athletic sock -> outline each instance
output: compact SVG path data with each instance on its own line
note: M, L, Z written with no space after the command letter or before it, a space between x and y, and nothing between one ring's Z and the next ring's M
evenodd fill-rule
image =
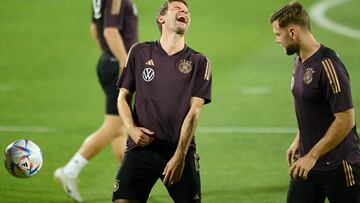
M83 167L87 165L88 161L82 156L78 153L76 153L72 158L64 167L64 172L68 175L72 177L77 177L82 169L83 169Z

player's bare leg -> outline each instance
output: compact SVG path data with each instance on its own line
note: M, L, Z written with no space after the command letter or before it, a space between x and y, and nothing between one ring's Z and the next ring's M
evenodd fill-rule
M122 135L120 136L116 136L116 137L112 139L111 143L112 147L112 151L114 155L119 162L120 163L122 161L126 147L127 135L125 128L123 128Z
M87 160L91 160L95 156L109 144L112 143L113 152L118 161L121 161L122 159L125 148L125 144L127 137L121 118L119 116L111 115L106 115L103 125L95 132L86 139L83 144L79 150L79 154Z
M61 183L64 188L65 192L73 199L78 202L82 202L82 199L78 191L77 184L77 178L80 172L85 165L94 157L105 148L108 144L112 144L113 153L118 161L121 161L124 153L127 136L120 117L113 115L106 115L103 125L96 131L88 137L85 140L79 150L69 162L63 167L56 170L54 174L55 179Z

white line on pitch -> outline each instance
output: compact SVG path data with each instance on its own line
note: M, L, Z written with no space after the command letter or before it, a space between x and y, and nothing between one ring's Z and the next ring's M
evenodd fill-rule
M238 133L259 134L293 134L297 132L297 128L281 127L198 127L196 131L196 132L201 133L225 134L232 133ZM25 132L46 133L53 132L57 131L53 128L43 127L34 127L12 126L0 126L0 132ZM356 130L359 132L359 129Z
M351 1L352 0L323 0L312 6L309 10L310 15L315 22L320 26L326 29L339 34L349 37L357 39L360 39L360 30L355 29L342 25L331 20L327 18L325 14L328 9L335 6Z
M0 84L0 92L4 92L9 91L12 89L11 86L2 84Z
M42 127L34 127L16 126L0 126L0 132L29 132L40 133L44 133L55 132L55 130L54 128Z

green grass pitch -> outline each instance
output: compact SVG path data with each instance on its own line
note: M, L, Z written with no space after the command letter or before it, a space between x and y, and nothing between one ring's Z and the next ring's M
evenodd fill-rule
M42 170L34 177L27 179L18 179L10 176L4 167L0 166L0 203L58 203L71 202L53 179L53 172L56 168L65 164L79 147L86 136L102 124L104 108L104 100L102 91L97 81L95 69L100 52L92 41L89 31L91 8L90 1L55 0L39 0L27 1L14 0L1 2L0 11L0 149L4 150L7 145L16 139L25 138L31 139L42 148L45 160ZM275 43L271 26L268 22L269 15L287 1L278 0L268 1L210 0L202 1L190 0L192 23L186 39L189 46L206 54L212 63L213 73L213 102L205 107L200 119L199 127L241 127L296 128L292 96L290 92L290 78L292 71L292 57L285 56L281 47ZM288 169L285 159L285 153L294 136L294 133L211 133L199 131L196 136L201 167L203 202L208 203L223 202L232 203L284 202L288 184ZM79 189L85 202L96 203L103 203L111 201L113 183L118 167L109 147L93 159L80 175ZM312 23L312 31L320 42L336 50L340 55L346 65L351 77L353 98L355 107L360 108L360 60L360 40L348 38L323 29ZM163 0L136 0L139 12L140 41L158 40L159 35L155 22L155 12ZM335 8L331 8L326 15L337 22L358 30L360 14L356 10L360 4L354 0ZM166 203L172 201L159 181L154 188L149 199L149 203ZM13 131L4 129L9 126L30 127L46 127L52 131L47 132ZM306 9L310 7L315 1L306 0L302 1ZM360 115L360 111L356 109L357 119Z

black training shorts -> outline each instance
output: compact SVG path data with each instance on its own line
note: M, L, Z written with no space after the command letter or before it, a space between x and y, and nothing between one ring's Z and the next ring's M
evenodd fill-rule
M116 87L116 83L118 79L119 75L119 64L117 60L112 56L108 53L104 53L100 58L97 67L97 72L99 81L104 92L106 96L106 114L115 115L119 115L117 107L117 99L119 91L120 90Z
M126 152L122 164L115 181L113 196L113 201L118 199L137 200L141 202L146 202L153 186L160 177L162 181L164 177L162 174L167 163L173 155L164 153L151 149L138 147L133 150ZM166 187L173 201L177 203L197 203L201 202L201 193L199 167L199 156L193 151L189 151L186 156L184 169L180 181L171 186Z
M287 197L287 203L302 203L306 202L313 203L324 203L326 197L330 202L339 203L360 203L360 163L350 164L344 160L342 164L336 169L331 171L310 171L307 180L295 180L291 178L288 192Z

